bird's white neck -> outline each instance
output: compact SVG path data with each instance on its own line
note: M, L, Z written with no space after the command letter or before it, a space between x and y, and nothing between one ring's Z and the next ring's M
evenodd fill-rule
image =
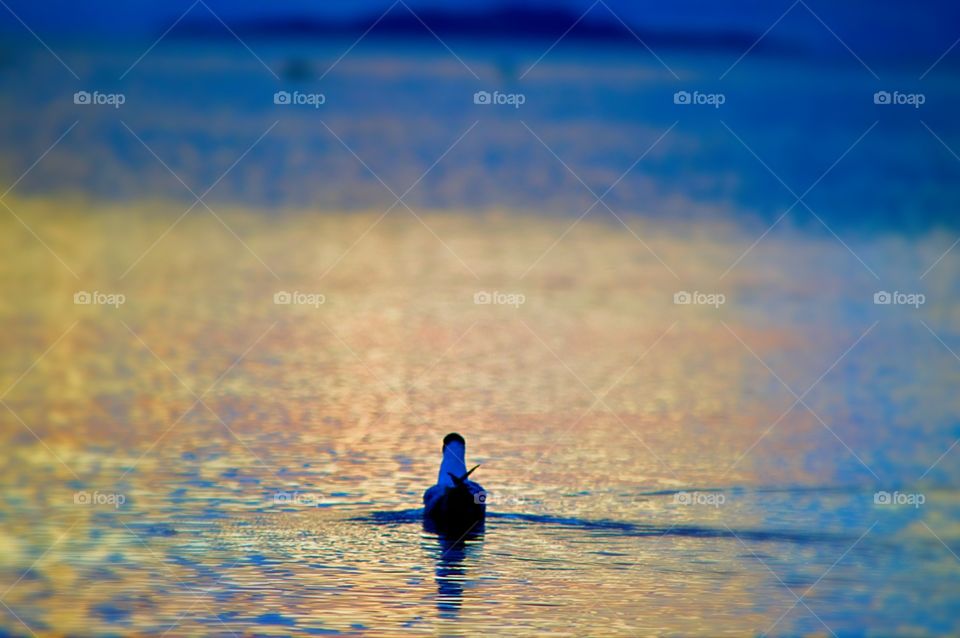
M456 484L449 474L459 477L466 474L465 455L465 446L458 442L452 441L443 449L443 459L440 467L437 484L445 486L453 486Z

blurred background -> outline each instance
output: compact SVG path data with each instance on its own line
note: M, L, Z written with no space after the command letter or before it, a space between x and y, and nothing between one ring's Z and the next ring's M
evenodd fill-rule
M0 365L0 635L464 635L473 634L674 635L950 635L960 632L958 454L960 132L955 115L960 94L960 8L949 2L849 4L820 2L493 2L470 5L444 1L86 3L0 1L0 311L4 324ZM489 495L487 533L474 539L437 539L419 526L420 495L435 479L442 436L460 431Z

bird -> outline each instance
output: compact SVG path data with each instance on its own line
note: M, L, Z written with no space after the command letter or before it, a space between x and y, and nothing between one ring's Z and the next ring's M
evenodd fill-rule
M423 496L424 512L424 525L430 530L446 535L465 535L482 531L486 513L486 504L487 494L481 485L467 478L480 466L475 466L468 471L465 462L465 440L460 434L453 432L444 436L442 448L442 459L438 475L437 483L426 490Z

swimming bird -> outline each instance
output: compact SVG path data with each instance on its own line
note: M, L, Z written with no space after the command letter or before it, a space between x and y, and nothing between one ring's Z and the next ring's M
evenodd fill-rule
M459 434L454 432L444 436L442 448L442 459L436 484L426 490L423 497L425 526L443 534L451 534L464 535L482 530L486 509L486 493L480 484L467 479L479 465L467 471L465 461L465 439Z

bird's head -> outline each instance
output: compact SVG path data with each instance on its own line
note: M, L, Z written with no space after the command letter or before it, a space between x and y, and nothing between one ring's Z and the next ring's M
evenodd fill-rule
M442 450L443 458L438 479L438 484L455 485L461 485L478 466L467 471L465 463L465 440L459 433L453 432L445 436L443 440Z

